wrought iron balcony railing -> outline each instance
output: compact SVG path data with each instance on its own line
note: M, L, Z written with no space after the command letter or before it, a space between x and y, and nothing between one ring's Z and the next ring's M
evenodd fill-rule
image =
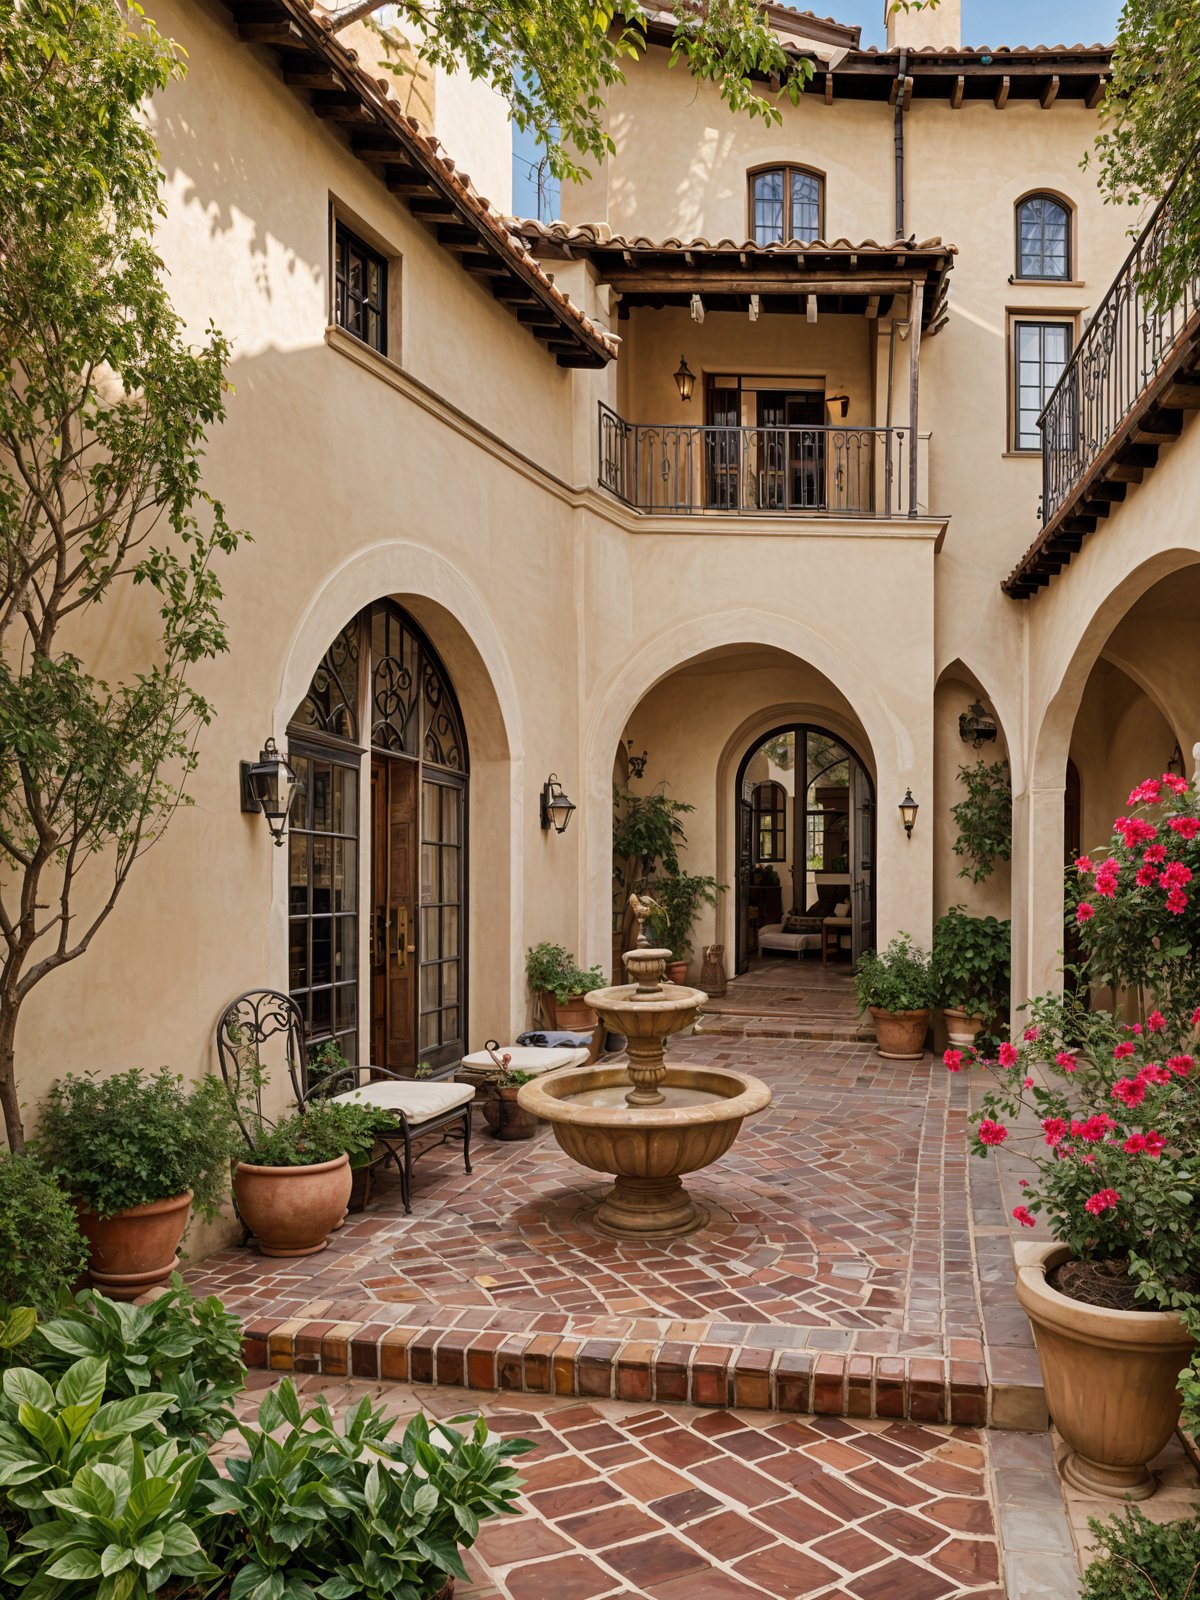
M1141 284L1171 251L1177 216L1195 209L1200 163L1195 150L1153 213L1083 333L1041 415L1043 466L1042 523L1047 526L1090 474L1137 405L1185 339L1191 338L1200 322L1200 280L1190 279L1170 306L1159 308L1147 296Z
M755 427L628 423L601 402L599 413L599 483L628 505L644 512L671 513L729 512L886 518L911 514L911 429L847 426L761 426Z

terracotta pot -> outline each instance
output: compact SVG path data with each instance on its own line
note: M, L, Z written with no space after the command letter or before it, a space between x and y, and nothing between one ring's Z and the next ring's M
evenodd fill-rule
M924 1044L932 1011L928 1009L913 1011L889 1012L873 1006L868 1008L875 1025L878 1054L886 1059L903 1060L920 1060L924 1054Z
M1067 1246L1016 1241L1017 1295L1032 1324L1051 1418L1071 1450L1060 1465L1064 1479L1084 1493L1138 1501L1153 1495L1158 1485L1146 1466L1169 1442L1178 1421L1182 1401L1176 1387L1177 1377L1192 1356L1194 1345L1176 1312L1114 1310L1092 1306L1063 1295L1046 1283L1046 1274L1071 1257Z
M668 983L681 986L686 984L688 973L688 962L684 960L668 962L665 970Z
M520 1085L509 1085L495 1088L494 1094L483 1100L482 1105L485 1122L494 1136L501 1140L510 1141L529 1139L537 1130L540 1120L520 1106L517 1099Z
M78 1208L79 1227L88 1241L90 1255L88 1274L93 1285L115 1300L133 1300L146 1291L166 1283L179 1264L177 1251L188 1221L193 1195L190 1190L179 1195L122 1210L103 1219L94 1212Z
M347 1213L361 1213L366 1209L370 1201L373 1184L373 1165L351 1168L351 1190L347 1208Z
M328 1235L345 1215L353 1184L348 1155L343 1154L333 1161L300 1167L279 1167L240 1163L234 1173L233 1188L238 1210L247 1227L257 1237L262 1254L275 1257L307 1256L325 1248Z
M428 1597L428 1600L453 1600L455 1589L455 1581L453 1577L449 1577L441 1587Z
M985 1024L985 1018L958 1008L944 1007L944 1013L949 1044L960 1049L973 1047L979 1033L983 1031Z
M555 1027L562 1031L585 1032L596 1028L597 1020L595 1011L585 1003L582 995L572 995L565 1003L552 999L554 1006Z

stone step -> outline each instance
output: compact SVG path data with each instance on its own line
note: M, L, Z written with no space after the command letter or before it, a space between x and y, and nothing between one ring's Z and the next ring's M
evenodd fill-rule
M705 1036L759 1037L867 1044L872 1045L876 1042L873 1030L857 1021L835 1017L776 1013L760 1015L722 1012L718 1013L702 1013L696 1025L695 1033Z

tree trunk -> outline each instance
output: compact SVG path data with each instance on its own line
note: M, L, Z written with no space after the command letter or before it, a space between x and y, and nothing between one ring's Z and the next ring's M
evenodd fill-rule
M3 1112L6 1136L10 1150L15 1154L23 1151L25 1142L23 1124L15 1079L15 1038L16 1014L10 1003L1 1003L0 1008L0 1108Z

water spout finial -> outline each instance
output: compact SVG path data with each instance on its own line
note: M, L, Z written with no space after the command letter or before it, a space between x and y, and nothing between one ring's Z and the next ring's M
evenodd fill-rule
M645 933L645 922L656 913L663 914L663 908L651 897L641 897L632 892L627 903L633 912L638 924L638 935L635 948L649 948L649 942Z

